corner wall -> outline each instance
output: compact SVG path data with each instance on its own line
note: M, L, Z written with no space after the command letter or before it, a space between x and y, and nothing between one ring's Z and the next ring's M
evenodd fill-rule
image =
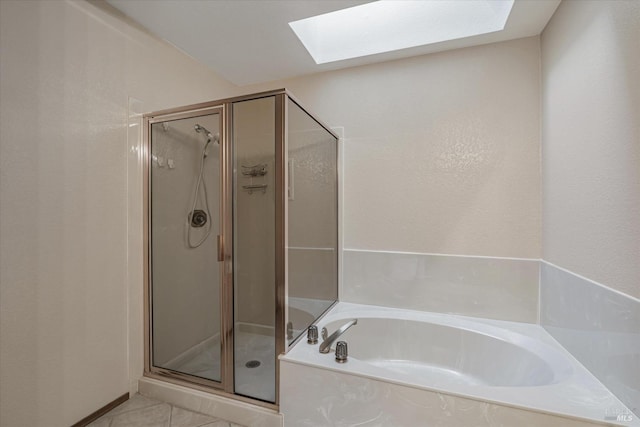
M640 3L633 1L586 1L563 1L542 35L542 116L543 244L542 259L629 295L640 298L640 78Z
M640 4L636 1L583 1L562 1L542 35L542 192L543 198L542 259L540 282L540 323L632 411L640 415L640 217L640 40ZM610 408L613 413L631 416L626 408Z
M128 319L128 307L142 302L128 300L127 279L141 278L140 265L134 261L139 254L127 254L127 239L139 239L141 230L135 220L127 217L128 203L141 200L139 194L128 194L128 182L138 177L126 175L138 160L137 143L127 146L129 97L135 98L138 113L230 96L236 88L182 53L87 1L23 1L1 0L0 5L0 101L0 235L0 376L0 426L69 426L129 390L129 364L141 367L138 357L129 360L129 349L142 344L141 310Z

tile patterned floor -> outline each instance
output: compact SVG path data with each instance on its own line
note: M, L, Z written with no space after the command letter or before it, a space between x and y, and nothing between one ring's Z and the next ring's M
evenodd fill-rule
M126 402L120 405L89 425L91 427L244 427L225 420L186 410L167 403L136 394Z

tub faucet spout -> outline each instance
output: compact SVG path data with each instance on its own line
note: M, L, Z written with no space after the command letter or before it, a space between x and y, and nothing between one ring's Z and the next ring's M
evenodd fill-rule
M346 323L337 330L327 337L323 336L324 339L320 346L319 352L324 354L329 353L332 344L345 332L352 326L357 325L357 319L353 319Z

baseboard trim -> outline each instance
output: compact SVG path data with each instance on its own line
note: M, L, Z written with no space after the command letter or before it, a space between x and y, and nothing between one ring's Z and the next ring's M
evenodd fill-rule
M84 427L96 420L105 414L121 404L125 402L129 399L129 394L128 392L112 401L71 426L72 427Z

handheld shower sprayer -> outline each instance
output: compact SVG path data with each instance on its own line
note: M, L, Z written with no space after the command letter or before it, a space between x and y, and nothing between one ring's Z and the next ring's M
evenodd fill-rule
M207 143L211 142L213 140L218 143L218 136L214 137L212 133L207 129L199 124L195 124L194 128L196 132L200 133L204 133L207 137L208 139Z
M205 160L208 155L208 150L209 144L213 141L219 144L219 134L214 135L206 128L199 124L195 124L194 128L197 133L202 133L208 138L202 150L202 156L200 159L200 168L194 189L193 202L190 212L187 216L186 227L186 242L189 248L194 249L203 244L210 234L212 230L211 216L205 178L204 180L205 164ZM198 241L192 242L192 228L201 228L204 227L204 233ZM202 196L203 199L204 209L195 209ZM200 187L204 190L201 197Z
M208 148L209 144L213 141L216 143L219 143L219 135L217 134L214 136L208 129L201 125L196 123L194 127L195 131L198 133L203 133L206 135L207 139L203 151L203 157L207 157L208 155Z

